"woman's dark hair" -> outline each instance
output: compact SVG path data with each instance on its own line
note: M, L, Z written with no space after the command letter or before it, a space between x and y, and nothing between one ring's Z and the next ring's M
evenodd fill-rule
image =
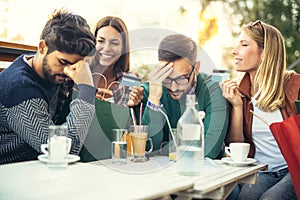
M115 72L125 72L129 71L130 63L129 40L128 31L126 26L123 20L118 17L110 16L106 16L98 21L94 29L94 35L96 38L98 30L104 27L109 26L113 27L113 28L121 34L122 40L122 53L119 60L115 63L114 68ZM96 54L92 60L91 65L91 67L96 66L99 60Z

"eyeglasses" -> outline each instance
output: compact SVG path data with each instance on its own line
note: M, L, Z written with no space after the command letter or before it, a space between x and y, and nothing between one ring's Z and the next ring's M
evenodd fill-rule
M251 27L257 25L255 24L260 24L261 26L261 21L260 20L256 20L256 21L251 23L250 25Z
M264 25L263 24L260 20L255 20L257 21L253 22L249 25L250 29L255 26L258 25L259 25L260 28L262 32L263 37L266 38ZM264 47L264 43L263 43L261 45L257 44L263 49Z
M194 70L194 65L191 71L188 76L188 77L181 75L183 76L179 76L175 78L172 78L168 77L162 82L166 85L171 85L173 81L178 85L187 85L189 83L190 79L191 76Z
M251 23L250 26L251 27L255 27L253 26L259 25L260 26L263 33L264 35L265 33L265 31L264 26L261 21L262 20L256 20L256 21Z

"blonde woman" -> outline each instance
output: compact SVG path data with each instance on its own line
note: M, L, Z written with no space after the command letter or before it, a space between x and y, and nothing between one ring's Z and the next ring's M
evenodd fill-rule
M299 99L300 75L292 71L286 71L286 53L282 34L274 27L259 20L242 26L242 30L239 38L239 42L232 52L234 56L234 63L236 70L243 74L240 80L228 80L224 81L220 84L222 89L223 95L232 105L231 114L231 119L229 131L226 137L226 143L237 142L245 142L250 143L250 150L249 157L253 157L260 163L268 163L268 170L259 173L258 180L255 185L248 185L238 186L229 198L238 199L296 199L295 193L285 160L267 124L253 115L253 113L263 117L268 124L281 121L286 118L296 114L295 100Z

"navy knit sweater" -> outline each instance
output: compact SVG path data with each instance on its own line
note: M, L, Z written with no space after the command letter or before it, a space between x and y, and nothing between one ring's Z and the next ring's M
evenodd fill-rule
M25 56L21 55L9 67L0 73L0 164L14 162L37 159L37 155L41 154L40 145L47 142L49 125L53 124L52 120L55 114L59 89L64 85L54 85L38 76L38 75L25 60ZM93 116L95 111L94 103L96 88L83 84L78 86L79 90L78 97L70 103L70 112L66 119L66 123L69 129L69 136L72 140L72 145L71 154L78 154L81 148Z

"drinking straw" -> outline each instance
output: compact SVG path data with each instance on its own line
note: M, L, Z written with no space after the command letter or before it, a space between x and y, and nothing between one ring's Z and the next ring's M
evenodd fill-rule
M166 114L165 114L161 108L159 108L159 110L163 115L166 119L168 127L169 127L169 130L173 139L175 148L177 149L177 145L176 140L174 134L172 130L172 128L170 124L169 120Z
M142 111L143 103L141 103L140 106L139 121L139 124L142 125Z
M133 108L130 108L132 118L135 129L136 129L137 123L136 125L136 120Z

